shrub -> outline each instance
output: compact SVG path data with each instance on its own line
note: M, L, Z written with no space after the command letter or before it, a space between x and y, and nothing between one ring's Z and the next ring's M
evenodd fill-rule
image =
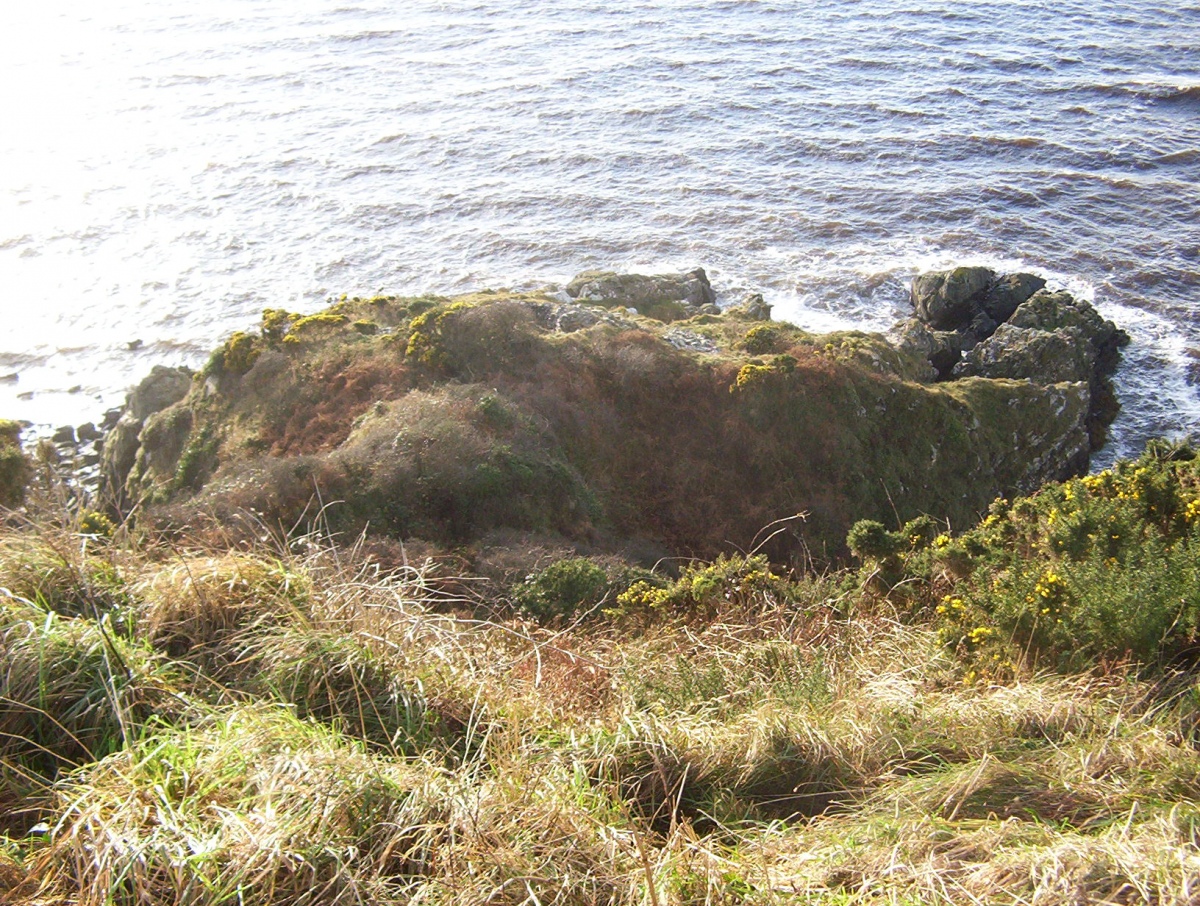
M665 616L678 615L710 618L720 613L766 607L789 599L791 590L787 581L773 573L765 556L721 555L714 562L687 566L678 580L669 584L660 584L653 578L639 579L618 595L613 615Z
M525 581L512 590L513 602L521 609L540 619L569 618L579 611L593 608L603 603L612 594L612 584L606 571L600 566L585 558L571 558L554 562L539 572L528 576Z
M32 467L30 461L21 448L20 439L21 428L18 423L8 420L0 420L0 507L16 508L23 502L27 485L32 475Z
M781 331L777 326L766 324L761 324L753 327L746 333L742 343L743 347L750 353L754 355L761 355L769 353L778 352L783 336Z
M1023 663L1059 669L1083 669L1099 661L1132 660L1146 669L1159 669L1182 657L1192 662L1200 636L1200 568L1195 557L1200 546L1200 472L1194 459L1153 446L1143 457L1079 479L1048 485L1036 494L1013 502L997 501L979 526L935 553L934 562L946 562L947 554L957 552L958 562L950 572L956 583L937 607L942 639L984 672L999 664Z
M857 522L852 526L847 536L846 543L852 554L864 561L880 561L893 556L899 551L901 542L897 535L888 531L883 524L877 521L864 519Z

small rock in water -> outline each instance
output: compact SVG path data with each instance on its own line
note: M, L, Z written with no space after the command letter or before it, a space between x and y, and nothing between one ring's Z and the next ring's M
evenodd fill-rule
M123 412L123 407L117 407L107 410L104 414L100 426L102 431L109 431L117 424Z
M0 375L0 383L17 383L19 380L19 372L12 372L4 375Z
M135 339L128 342L127 345L127 349L130 351L136 351L142 348L144 344L141 339Z
M91 422L87 422L78 426L75 431L77 439L82 442L90 442L98 439L102 436L100 430Z

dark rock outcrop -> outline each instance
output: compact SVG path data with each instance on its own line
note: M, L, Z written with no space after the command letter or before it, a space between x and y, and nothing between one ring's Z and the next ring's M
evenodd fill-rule
M1063 382L1090 382L1096 362L1095 354L1081 332L1073 327L1050 330L1016 326L1010 323L1002 325L991 337L975 346L955 368L955 375L1028 380L1043 384Z
M1044 386L1065 382L1083 382L1089 387L1086 426L1092 450L1101 445L1118 408L1111 381L1120 348L1130 341L1126 334L1100 315L1091 304L1064 291L1047 292L1043 278L1023 273L999 275L987 268L967 267L916 276L911 292L915 315L892 330L895 341L902 349L925 356L940 380L970 377L1025 380Z
M911 294L917 318L934 330L956 330L966 327L982 310L982 299L996 275L991 269L980 267L960 267L951 271L926 273L917 276L913 282Z

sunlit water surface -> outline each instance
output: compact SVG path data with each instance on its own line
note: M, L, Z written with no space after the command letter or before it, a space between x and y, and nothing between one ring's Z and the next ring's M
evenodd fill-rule
M906 313L907 283L920 268L975 262L1033 270L1088 297L1134 336L1118 379L1123 408L1108 455L1135 451L1148 435L1185 433L1200 424L1192 354L1200 345L1200 6L1130 0L975 2L690 0L336 3L313 0L114 0L86 3L43 0L0 10L0 414L52 425L94 419L155 363L198 365L225 334L254 325L263 306L312 311L340 293L420 293L560 283L589 266L648 272L705 265L723 302L761 291L780 317L807 326L882 329Z

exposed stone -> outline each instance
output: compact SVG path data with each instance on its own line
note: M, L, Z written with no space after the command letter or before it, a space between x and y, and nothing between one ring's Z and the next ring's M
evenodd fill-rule
M671 345L677 349L694 352L715 353L719 350L717 345L710 339L699 334L677 328L673 328L664 333L663 338Z
M995 271L982 267L960 267L950 271L925 273L914 278L911 291L911 297L918 319L936 330L953 330L967 326L981 310L981 298L996 277Z
M1017 309L1009 321L1013 326L1052 330L1060 328L1075 328L1091 345L1098 357L1109 347L1119 348L1128 344L1130 338L1110 320L1104 319L1088 301L1077 299L1067 291L1049 292L1043 289L1036 293Z
M927 379L931 381L949 377L953 368L962 360L964 337L956 332L931 330L914 317L898 323L889 334L890 339L900 350L926 359L931 367Z
M1027 273L1016 273L1001 276L989 287L981 302L981 307L996 324L1007 322L1019 306L1025 302L1038 291L1045 287L1046 282L1043 278Z
M686 273L654 275L626 274L595 270L582 272L568 283L565 290L571 298L613 306L632 307L643 313L650 307L667 302L675 302L697 307L717 302L704 269L697 268Z
M73 445L77 442L74 427L69 426L62 426L55 430L51 437L51 441L56 444Z
M635 329L636 324L605 309L572 303L559 304L549 303L530 303L529 307L534 315L535 322L544 329L564 333L571 333L603 323L621 329Z
M969 351L962 362L954 369L954 376L973 376L1030 380L1043 385L1065 382L1088 382L1092 380L1097 355L1079 329L1074 327L1063 327L1053 330L1044 330L1007 323L996 330L995 334Z
M93 422L86 422L75 429L76 436L81 443L86 443L98 440L102 436L100 431Z
M103 494L115 504L121 505L126 502L125 493L126 480L136 461L139 444L138 438L143 423L130 415L122 416L106 436L103 452L101 471L102 475L101 488Z
M193 371L183 367L173 368L156 365L129 395L123 410L111 410L105 415L104 424L108 423L113 412L121 413L108 434L104 445L101 472L101 492L117 505L122 506L135 499L137 495L129 492L129 480L139 458L140 436L148 417L169 407L184 399L192 385Z
M146 420L138 438L139 445L133 466L127 478L125 491L129 499L137 499L144 492L170 481L174 477L178 463L189 438L194 420L192 411L185 407L172 407L152 415Z
M753 293L746 296L739 306L742 317L748 320L767 321L771 320L772 306L764 301L762 294L758 293Z
M183 367L173 368L157 365L150 372L127 397L126 412L135 420L142 421L152 414L162 410L184 398L191 386L193 373L190 369Z
M986 268L960 268L950 271L918 275L913 281L912 296L916 317L900 323L892 332L902 349L925 356L942 380L970 376L1027 380L1042 386L1066 382L1087 384L1088 393L1086 425L1092 449L1100 447L1118 408L1110 377L1116 367L1119 349L1130 341L1127 334L1100 316L1091 304L1064 291L1047 292L1044 279L1025 272L998 276Z

